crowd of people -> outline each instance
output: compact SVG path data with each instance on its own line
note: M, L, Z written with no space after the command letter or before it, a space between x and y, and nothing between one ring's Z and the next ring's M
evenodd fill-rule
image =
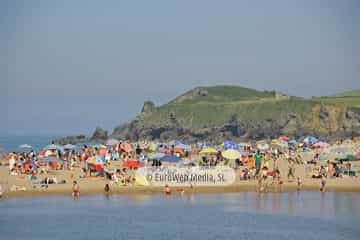
M106 144L81 145L68 147L51 144L38 153L32 149L28 151L12 152L6 155L5 163L8 167L10 175L19 176L26 176L31 180L36 180L43 185L65 183L67 181L48 176L49 172L58 170L71 171L75 169L80 169L79 178L93 177L93 175L102 177L109 181L105 191L110 191L112 185L131 186L135 184L136 178L134 169L144 166L158 167L163 165L162 157L167 155L175 156L184 163L188 163L194 166L229 166L235 169L239 181L257 180L257 190L261 192L268 190L270 186L281 186L285 181L295 182L299 191L303 183L302 177L296 173L297 166L311 167L310 178L319 179L322 191L324 191L327 178L342 178L344 174L357 175L351 171L351 163L335 161L335 159L322 159L326 148L341 146L343 142L338 142L321 147L313 142L299 142L287 140L282 140L276 144L272 142L259 144L255 142L243 144L227 141L226 144L218 145L202 143L191 144L180 142L165 143L143 142L133 143L126 141L118 141L110 145ZM225 149L233 149L239 153L239 158L228 158L223 154ZM78 184L74 179L74 196L79 195ZM280 167L280 163L287 163L287 171ZM203 152L203 148L212 148L210 152ZM304 153L312 155L304 160ZM354 145L358 147L358 141L353 140ZM124 163L134 163L128 165Z

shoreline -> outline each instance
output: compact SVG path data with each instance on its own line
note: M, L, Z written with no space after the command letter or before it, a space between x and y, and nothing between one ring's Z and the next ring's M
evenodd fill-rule
M173 195L182 194L218 194L225 193L248 192L256 192L257 184L250 182L243 184L238 184L222 187L213 186L189 187L173 187ZM117 194L132 195L146 195L163 194L163 187L143 187L137 186L112 188L110 192L106 193L101 185L101 187L96 186L91 188L82 188L81 191L80 197L84 195L113 195ZM71 196L71 188L68 186L52 188L50 185L48 189L34 189L23 191L10 191L3 194L2 198L33 197L56 196L64 195ZM326 192L360 192L360 186L340 185L332 185L330 184L326 186ZM268 191L261 194L278 192L277 193L297 191L297 186L293 183L284 183L281 187L277 186L269 187ZM306 184L302 186L300 191L315 191L319 192L320 186L310 184ZM183 192L176 190L179 189L184 190Z

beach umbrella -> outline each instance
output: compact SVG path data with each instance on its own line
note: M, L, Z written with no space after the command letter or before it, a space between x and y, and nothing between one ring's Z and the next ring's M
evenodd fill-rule
M313 144L317 142L318 140L318 139L312 136L310 136L306 137L304 140L303 139L304 143L310 144Z
M148 156L149 161L150 160L160 159L166 155L163 153L155 153Z
M42 162L55 162L62 163L63 161L64 160L54 157L53 157L47 156L49 157L45 157L40 160Z
M349 161L356 161L360 160L360 158L356 158L358 157L352 154L349 154L345 157L347 157Z
M335 153L339 153L343 154L349 152L349 149L348 149L344 147L334 147L336 148L332 148L330 151L330 152Z
M279 139L281 141L286 141L286 142L290 140L291 139L287 136L280 136Z
M319 141L321 142L318 142L313 145L314 147L318 147L325 148L330 146L331 145L325 142Z
M175 155L167 155L163 156L160 160L160 161L165 162L176 163L182 160L180 159L182 158L180 158Z
M176 164L177 167L190 166L196 166L197 164L197 160L183 160L181 161L180 161L177 163Z
M260 150L268 150L269 149L269 145L266 143L259 143L261 144L257 144L257 148Z
M134 168L139 168L141 166L141 162L137 160L127 160L129 161L125 161L122 165L123 167Z
M45 145L44 150L61 150L62 148L60 145L52 144L46 146Z
M202 149L200 152L200 154L216 154L218 151L214 148L209 147Z
M241 157L241 153L239 151L232 149L228 149L224 151L223 150L222 155L223 157L230 160L240 159Z
M70 150L76 148L76 146L71 144L67 144L62 147L65 149Z
M236 142L232 141L226 141L223 143L224 149L233 149L238 150L239 148L238 144Z
M24 149L32 149L33 147L31 145L27 144L23 144L19 146L19 148Z
M108 146L112 146L116 145L120 143L120 141L116 139L109 139L106 141L106 145Z
M246 157L250 155L250 152L246 151L242 151L239 153L243 156L247 156Z
M184 143L179 143L175 145L174 149L180 149L188 151L191 151L191 146L183 144Z

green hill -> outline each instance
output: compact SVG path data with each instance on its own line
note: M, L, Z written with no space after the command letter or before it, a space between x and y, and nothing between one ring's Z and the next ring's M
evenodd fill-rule
M349 91L342 93L336 95L336 97L360 97L360 90L355 90L353 91Z
M292 97L272 91L262 91L236 86L216 86L212 87L198 87L187 92L166 104L157 107L151 102L146 102L141 113L132 121L115 128L112 137L136 140L143 138L167 140L171 139L200 140L219 141L230 138L234 139L275 137L282 134L301 136L309 134L324 136L356 135L360 133L360 98L351 93L352 96L340 96L305 99L297 97Z

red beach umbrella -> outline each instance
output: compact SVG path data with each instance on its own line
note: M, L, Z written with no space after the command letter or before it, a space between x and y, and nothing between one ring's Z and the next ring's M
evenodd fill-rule
M124 167L133 168L139 168L141 165L140 161L136 160L129 160L125 162L121 165Z

